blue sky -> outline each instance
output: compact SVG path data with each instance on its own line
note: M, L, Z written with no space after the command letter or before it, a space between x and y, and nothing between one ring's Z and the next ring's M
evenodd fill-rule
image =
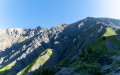
M50 28L57 25L66 23L69 24L85 18L86 17L109 17L113 18L120 19L120 0L0 0L0 29L13 28L34 28L38 26L44 27L46 28Z

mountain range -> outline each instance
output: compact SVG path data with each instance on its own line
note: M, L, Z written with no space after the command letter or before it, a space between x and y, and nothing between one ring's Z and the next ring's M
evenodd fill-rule
M39 26L36 28L24 29L18 28L0 29L0 75L119 75L120 73L120 20L116 19L108 18L101 18L87 17L84 19L71 24L61 24L50 29L43 28Z

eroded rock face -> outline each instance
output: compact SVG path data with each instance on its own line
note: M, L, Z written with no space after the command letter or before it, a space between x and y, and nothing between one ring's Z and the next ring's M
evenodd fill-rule
M1 65L3 61L4 61L3 65L6 61L6 64L12 61L13 60L11 59L15 59L19 58L17 59L25 58L28 53L31 53L29 52L30 48L28 48L28 49L25 54L24 52L27 47L26 44L32 41L30 40L34 38L33 37L37 35L42 33L43 32L47 31L48 30L40 27L38 27L34 29L28 29L12 28L4 30L0 30L0 38L1 36L0 41L0 52L1 50L0 55L0 63ZM40 44L41 46L40 41L39 43L37 39L35 40L33 41L35 42L30 43L34 45L34 48L33 49L37 48ZM43 38L41 42L43 41L48 42L49 40L50 39L45 39L43 35ZM38 39L40 39L39 36ZM20 58L17 57L20 56ZM9 61L10 59L11 61Z
M0 41L0 50L4 51L6 49L9 47L10 47L14 44L22 42L25 40L26 40L40 33L45 31L46 29L39 27L35 29L27 29L13 28L8 29L4 30L1 29L0 32L0 38L1 36Z

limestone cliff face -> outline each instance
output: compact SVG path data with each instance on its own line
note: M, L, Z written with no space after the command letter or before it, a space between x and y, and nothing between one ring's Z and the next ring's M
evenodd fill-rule
M14 44L22 42L27 39L28 39L40 33L45 31L45 29L40 27L39 27L35 29L23 29L17 28L3 29L5 30L0 29L0 38L1 36L0 41L0 50L4 50L3 51Z
M50 28L52 29L47 29L40 27L39 27L32 29L28 29L12 28L4 30L1 29L0 32L0 64L3 68L4 67L7 65L12 63L12 67L11 67L9 72L8 75L14 75L18 73L21 74L20 72L26 67L30 64L36 59L41 58L41 53L42 53L47 49L53 49L52 52L52 54L49 59L45 63L42 67L53 67L59 62L66 57L73 55L71 54L81 53L81 48L83 45L88 47L92 44L96 42L105 32L105 31L106 28L117 29L118 31L119 27L119 23L117 28L116 25L113 21L114 19L113 20L97 18L88 17L80 21L70 24L61 24L55 27ZM34 68L34 70L38 69L38 67L32 67L30 68ZM31 70L29 70L27 71L31 73ZM13 63L14 61L14 65ZM35 65L37 65L36 63ZM33 69L32 70L33 72Z

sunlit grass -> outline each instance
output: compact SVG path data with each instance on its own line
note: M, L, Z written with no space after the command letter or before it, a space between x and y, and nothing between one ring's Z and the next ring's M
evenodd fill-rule
M0 75L6 75L12 67L12 66L7 65L7 66L4 67L0 69Z
M13 61L13 62L3 67L1 65L0 74L1 75L5 75L9 72L12 67L12 65L13 67L16 62L17 61Z
M117 35L115 31L109 28L106 28L106 31L104 35L102 36L110 36Z
M39 67L43 65L50 57L52 54L52 49L46 49L45 51L41 53L41 56L40 56L31 63L21 71L21 75L25 75L25 73L26 73L31 69L33 69L31 68L37 65L37 68L39 65Z

